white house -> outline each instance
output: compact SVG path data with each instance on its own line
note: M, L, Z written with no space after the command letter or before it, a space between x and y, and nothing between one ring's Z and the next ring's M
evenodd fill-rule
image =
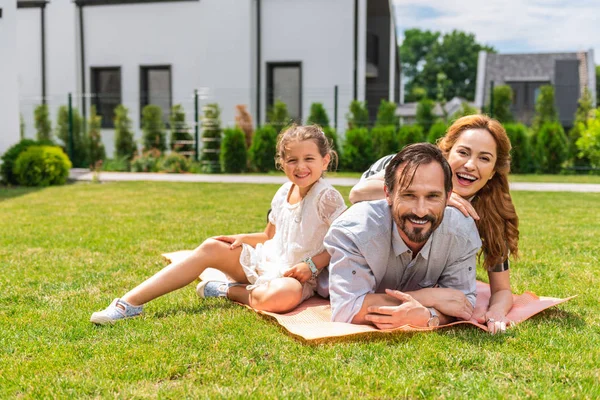
M44 100L54 121L58 107L67 104L68 93L72 93L74 105L87 117L93 104L103 117L103 140L109 155L113 152L112 116L115 105L123 104L129 109L137 137L141 137L140 116L143 106L150 103L162 106L166 119L171 105L182 104L189 122L194 122L194 91L198 91L200 105L216 102L221 107L223 126L233 126L236 104L246 104L256 123L265 122L267 110L277 98L286 103L292 117L300 121L307 118L312 102L323 102L333 125L344 131L345 115L352 99L367 100L374 118L381 98L398 102L400 87L400 70L391 0L27 0L18 0L17 19L10 22L17 33L17 48L19 109L25 120L27 137L34 137L33 109Z
M0 0L0 154L2 154L6 149L19 140L19 109L18 96L19 98L17 79L18 72L16 36L17 26L17 10L15 1Z

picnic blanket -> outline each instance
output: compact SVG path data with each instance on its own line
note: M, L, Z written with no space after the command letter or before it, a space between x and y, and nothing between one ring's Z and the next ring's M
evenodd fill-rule
M246 307L262 315L272 318L292 335L310 341L348 337L354 337L358 335L390 335L398 332L417 331L428 331L461 324L471 324L487 332L487 326L481 324L474 320L464 321L458 321L436 327L418 327L407 325L389 330L382 330L370 325L358 325L331 321L331 309L329 300L315 295L301 304L296 309L284 314L279 314L257 310L247 306ZM515 324L522 322L548 308L568 301L577 296L572 296L564 299L539 296L531 292L526 292L520 295L513 294L513 307L506 317ZM489 285L483 282L477 281L477 298L475 310L487 309L490 297L490 290ZM225 274L217 270L209 268L202 273L200 279L228 280ZM190 251L185 250L161 255L171 262L175 262L188 256Z

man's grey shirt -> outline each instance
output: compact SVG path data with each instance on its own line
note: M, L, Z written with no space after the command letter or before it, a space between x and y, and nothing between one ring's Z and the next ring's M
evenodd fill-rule
M412 291L436 286L461 290L474 307L476 298L476 255L482 244L473 219L465 216L455 208L446 207L442 223L434 231L414 259L411 251L401 238L391 214L391 209L386 200L356 203L333 222L325 238L325 246L331 257L329 268L329 292L331 303L333 321L350 323L361 308L366 295L372 293L384 293L386 289Z

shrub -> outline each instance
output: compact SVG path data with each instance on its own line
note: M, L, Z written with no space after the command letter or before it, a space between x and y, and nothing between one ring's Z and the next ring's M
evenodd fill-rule
M23 139L18 143L9 148L3 155L1 159L2 163L0 166L0 172L2 179L6 184L10 184L14 185L18 184L17 178L16 174L14 170L15 163L20 154L26 150L31 146L38 145L38 142L30 139Z
M572 161L573 165L577 167L582 167L586 168L592 166L589 157L580 152L576 144L578 140L581 136L583 131L587 129L587 124L590 117L594 118L592 98L589 90L585 87L582 95L578 102L578 107L575 115L574 126L569 132L568 136L569 142L569 157Z
M357 128L364 128L369 126L369 114L367 109L367 105L366 101L362 102L354 100L350 104L349 111L346 115L349 130Z
M105 149L102 140L100 131L101 127L101 123L102 117L97 114L95 106L92 106L89 120L88 129L88 153L89 157L88 160L89 164L93 166L97 165L98 161L103 161L106 157Z
M129 110L121 104L115 108L114 113L115 139L115 149L116 157L124 159L129 162L137 153L137 147L134 139L134 135L132 129L132 122L128 115Z
M29 147L16 158L14 170L19 184L25 186L38 186L61 185L66 182L72 165L67 156L60 147L54 146L41 146L35 145Z
M367 169L375 159L372 152L372 144L368 129L364 128L354 128L346 131L346 137L343 148L342 162L346 170L355 171L363 171Z
M412 125L402 126L398 132L398 147L398 151L407 145L414 143L424 142L423 128L419 125Z
M89 150L88 141L84 131L83 119L79 112L76 108L72 108L72 120L73 124L72 129L72 143L73 147L70 156L71 161L74 167L81 168L85 168L89 166L89 157L88 152ZM56 137L62 141L65 150L69 155L69 111L67 106L65 105L58 108L55 131Z
M434 113L435 103L432 99L424 98L418 102L417 106L416 115L416 123L421 126L424 132L428 132L436 119Z
M493 117L503 124L512 122L514 118L510 109L512 105L513 99L513 93L512 88L508 85L500 85L493 88L493 103L494 107L493 112Z
M102 166L102 170L104 171L125 172L129 171L129 160L121 157L116 157L118 158L104 160Z
M131 172L158 172L159 170L158 164L161 156L161 152L156 149L153 149L148 151L143 152L141 156L135 156L131 162Z
M157 168L159 172L175 173L179 173L188 172L190 169L190 162L186 156L173 152L168 155L164 157L158 157L158 163Z
M438 139L444 136L448 128L448 125L442 121L436 121L431 127L427 135L427 140L429 143L436 144Z
M395 103L382 99L379 106L376 121L375 126L392 126L397 129L399 125L399 119L396 115L396 111L397 107Z
M266 125L257 129L254 134L252 144L249 151L250 164L255 171L264 172L275 169L275 158L277 134L275 128L269 125Z
M239 128L235 128L233 129L225 129L223 140L221 144L221 151L220 156L221 168L224 172L233 173L238 173L246 170L247 162L247 153L244 132Z
M272 107L267 110L267 120L270 125L274 127L277 132L279 132L282 130L292 122L288 112L286 103L278 99L277 99Z
M453 122L458 119L464 116L472 115L480 113L479 112L479 110L475 107L471 106L467 101L461 103L461 105L460 109L453 114L450 119Z
M221 135L222 133L220 115L220 109L217 103L212 103L207 105L203 108L204 114L202 120L202 125L203 129L202 138L203 144L202 148L201 163L203 166L203 171L206 173L220 173L220 159L219 155L221 143Z
M161 152L166 151L165 127L163 121L163 113L161 108L156 105L149 104L144 107L142 111L143 150L147 151L155 149Z
M532 150L529 141L528 129L525 125L518 123L506 123L504 127L510 140L512 148L511 153L511 172L516 173L527 173L535 171Z
M310 125L312 124L316 124L320 126L324 129L328 127L330 123L329 118L325 109L322 103L312 103L310 108L310 112L309 116L306 121L306 124Z
M35 127L37 132L36 135L38 141L45 140L52 141L52 131L48 108L47 104L40 104L35 108L34 113Z
M252 137L254 132L253 122L252 118L250 114L247 110L245 105L236 105L236 114L235 118L236 126L240 128L245 134L246 148L249 149L251 145L252 141Z
M583 158L584 157L590 160L590 163L593 167L600 168L600 118L600 110L595 112L596 117L589 118L586 126L580 125L581 136L577 139L576 144L579 151L579 157Z
M385 126L376 126L371 130L372 152L374 158L378 159L384 156L394 153L398 151L398 144L396 130L393 125L389 125Z
M188 129L184 110L182 105L178 104L172 107L170 117L170 125L171 131L170 146L171 150L181 152L187 152L195 150L193 145L189 144L176 144L177 141L190 141L194 140Z
M557 122L546 122L541 127L537 135L536 150L540 172L555 174L561 170L563 162L567 159L568 154L567 139L561 124Z
M555 96L554 87L550 85L545 85L540 87L540 93L536 101L534 119L533 117L532 127L534 132L534 136L536 136L542 125L547 122L558 122L558 113L555 104Z

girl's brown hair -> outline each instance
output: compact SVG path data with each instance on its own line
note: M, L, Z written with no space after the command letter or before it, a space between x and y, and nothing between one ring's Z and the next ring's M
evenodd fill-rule
M476 223L482 242L482 252L484 256L484 267L489 270L502 263L507 259L509 254L516 258L518 254L518 241L519 237L518 218L509 190L508 177L510 170L510 156L511 144L505 130L498 121L487 116L478 114L461 117L450 126L445 136L439 139L437 144L447 158L456 141L465 130L476 129L486 129L493 137L497 146L497 156L493 176L475 195L472 204L480 218Z
M282 165L285 160L285 154L288 143L295 141L313 140L317 146L318 149L321 156L324 157L328 154L330 155L330 161L329 166L334 165L334 169L337 168L337 164L338 158L337 153L333 150L332 143L326 136L320 126L316 125L300 125L294 124L284 129L278 136L277 139L275 161L277 169L283 169Z

